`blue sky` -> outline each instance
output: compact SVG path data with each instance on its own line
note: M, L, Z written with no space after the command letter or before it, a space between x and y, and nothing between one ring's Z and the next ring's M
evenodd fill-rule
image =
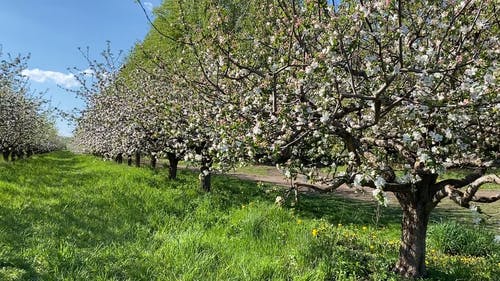
M51 100L51 105L68 111L76 107L82 107L83 103L72 94L58 87L57 84L69 87L75 87L75 81L67 69L74 67L85 69L87 65L85 59L78 51L78 47L90 47L91 57L98 59L100 53L106 46L106 41L110 40L112 49L116 52L120 50L129 51L135 43L142 40L149 30L149 24L140 7L134 0L0 0L0 44L4 53L16 54L32 54L25 74L30 77L32 90L41 91L47 91L45 97ZM61 135L71 135L72 127L66 121L58 120L57 125ZM141 0L148 10L160 4L161 0Z

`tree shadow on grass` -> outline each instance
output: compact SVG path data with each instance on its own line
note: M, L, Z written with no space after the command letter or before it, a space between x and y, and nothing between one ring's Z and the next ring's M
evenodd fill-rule
M35 180L27 183L30 184L50 185L58 182L58 179L63 179L68 178L67 175L78 171L78 165L82 163L82 161L71 153L66 151L61 151L48 154L36 155L30 158L18 160L14 162L7 162L0 163L0 169L2 172L1 182L24 184L27 178L31 178Z
M374 201L359 200L340 196L333 193L321 194L311 194L302 193L300 197L298 205L293 205L290 198L284 207L295 210L297 214L305 218L324 219L333 224L341 223L346 224L361 224L365 225L369 224L381 226L389 224L400 224L402 215L400 208L397 206L390 206L386 207L380 206ZM228 204L236 206L246 205L251 201L260 200L274 203L276 196L284 196L285 189L269 183L259 183L252 181L241 179L231 176L217 175L213 181L214 188L213 192L226 199ZM191 173L188 171L183 171L183 173Z
M457 272L448 272L444 269L431 266L433 267L427 267L427 278L433 280L440 280L438 281L451 280L455 281L458 280L473 280L471 276L464 276L471 273L466 270L467 269L462 268Z
M113 190L103 190L103 197L95 192L102 192L98 187L92 186L93 181L103 176L111 177L105 170L98 170L81 169L82 160L70 153L60 152L11 163L0 164L3 170L1 174L7 176L0 179L0 194L10 202L0 202L0 270L23 275L23 280L36 280L40 278L34 267L35 255L48 260L58 260L61 266L74 267L74 264L82 263L85 257L76 255L72 257L72 261L66 259L60 252L60 246L73 248L72 252L87 251L86 249L122 245L134 239L136 235L143 235L144 230L138 231L139 226L147 224L148 215L141 207L146 205L145 199L127 191L125 187L120 187Z
M14 258L4 259L0 256L0 278L1 280L3 275L9 275L14 274L18 276L23 280L39 280L42 276L36 272L36 271L31 265L31 264L22 259L18 258Z
M399 224L401 220L401 211L398 207L388 206L389 207L378 206L376 202L347 198L333 194L313 194L309 195L301 195L300 199L300 203L297 209L300 215L309 218L324 219L333 224L351 224L384 226L390 224Z

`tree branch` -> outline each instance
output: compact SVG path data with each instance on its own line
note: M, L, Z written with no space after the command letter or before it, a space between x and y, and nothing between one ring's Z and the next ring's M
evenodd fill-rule
M181 43L186 45L190 45L189 43L182 41L171 36L163 32L156 26L147 12L141 0L136 0L143 12L146 18L149 23L153 28L159 34L165 38L166 38L175 42Z
M464 180L446 180L436 184L436 186L441 186L434 196L433 202L436 206L443 198L448 197L457 204L463 207L469 207L471 202L491 203L500 200L500 193L494 196L476 196L475 194L484 183L493 183L500 184L500 177L494 174L475 177L478 175L476 174L467 176ZM463 187L468 184L468 186L465 193L457 189Z

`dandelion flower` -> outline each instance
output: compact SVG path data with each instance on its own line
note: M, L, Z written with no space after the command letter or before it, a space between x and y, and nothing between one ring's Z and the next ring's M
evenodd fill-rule
M312 231L312 235L313 237L317 237L318 233L318 231L315 227Z

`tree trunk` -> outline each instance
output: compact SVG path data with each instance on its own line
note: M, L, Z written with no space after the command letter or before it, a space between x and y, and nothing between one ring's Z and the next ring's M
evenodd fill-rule
M118 164L122 164L123 160L123 157L121 153L117 155L115 159L115 160Z
M202 165L200 169L200 187L203 191L208 192L210 192L211 188L211 175L209 169L209 167L205 165Z
M168 158L169 162L169 179L176 179L177 175L177 168L179 160L178 159L174 153L167 153Z
M130 166L132 165L132 157L129 153L127 156L127 165Z
M151 156L150 162L150 166L152 169L156 169L157 160L155 155L151 155L150 158Z
M426 253L426 235L430 212L427 213L425 205L418 203L412 202L403 196L397 195L398 199L403 210L401 242L400 241L399 257L398 261L394 269L394 271L405 277L415 278L424 277L426 273L425 257Z
M423 174L419 176L423 179L415 185L415 191L399 192L395 193L403 212L401 237L398 261L395 266L394 271L405 277L414 278L424 277L426 273L425 254L426 256L426 236L430 213L435 206L432 202L431 186L437 181L437 174Z
M139 152L136 152L135 155L135 165L136 167L140 167L140 163L141 157Z
M6 150L7 151L3 151L2 153L4 161L8 161L9 159L10 151Z
M203 142L200 146L196 147L195 151L196 151L197 154L202 156L201 163L199 179L200 179L200 187L203 191L208 192L210 192L211 188L211 177L210 168L213 162L211 158L207 155L204 155L206 151L207 147L206 146L206 142Z

